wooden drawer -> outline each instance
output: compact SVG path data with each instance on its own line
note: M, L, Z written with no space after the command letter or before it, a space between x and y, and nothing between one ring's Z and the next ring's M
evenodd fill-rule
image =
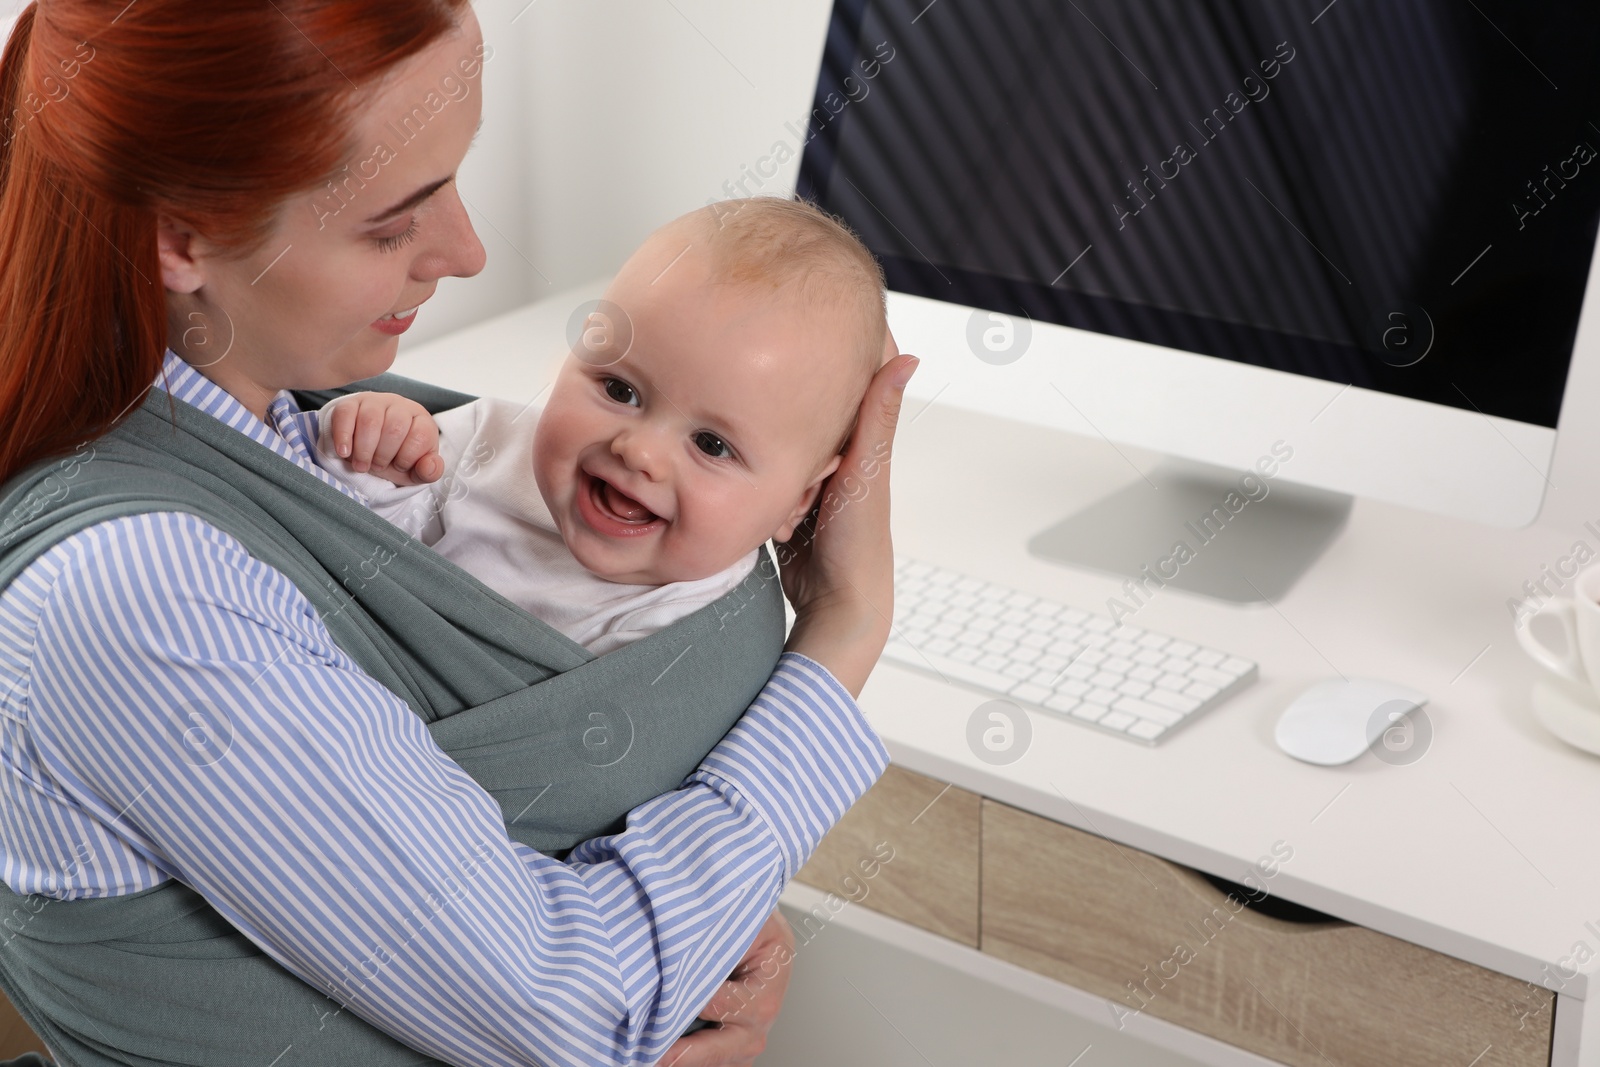
M875 786L837 824L795 878L802 882L972 947L978 947L978 901L980 796L891 765ZM804 942L816 933L807 926L824 923L829 916L817 916L796 926L797 939Z
M10 1060L30 1051L48 1055L48 1051L42 1040L34 1034L8 999L0 995L0 1059Z
M1554 993L1344 921L1297 923L1260 915L1187 868L991 800L982 801L981 950L1103 997L1120 1006L1105 1020L1113 1026L1139 1010L1295 1067L1468 1067L1533 1067L1549 1064Z

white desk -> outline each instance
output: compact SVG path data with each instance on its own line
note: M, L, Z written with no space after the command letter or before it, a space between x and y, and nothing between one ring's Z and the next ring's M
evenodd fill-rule
M977 760L965 742L967 718L984 697L890 665L877 669L860 700L898 765L1237 882L1281 838L1295 853L1270 886L1282 898L1558 991L1554 1065L1600 1067L1600 991L1588 993L1600 960L1600 857L1592 830L1600 816L1600 760L1555 741L1532 717L1529 696L1537 671L1517 647L1506 602L1585 532L1562 529L1497 530L1358 500L1345 533L1281 603L1233 608L1163 589L1131 622L1258 660L1261 680L1154 749L1042 715L1034 715L1032 747L1020 761L997 769ZM926 403L939 382L918 379L908 395L891 475L896 551L1097 611L1120 590L1121 581L1032 559L1023 546L1030 535L1137 477L1127 461L1149 468L1157 456L1091 439ZM1275 716L1303 687L1336 673L1390 678L1430 693L1431 749L1414 764L1392 767L1370 754L1341 768L1316 768L1290 760L1271 741ZM567 318L599 285L553 298L404 353L394 371L468 392L526 400L544 390L565 353ZM1577 951L1581 974L1562 983L1554 975L1570 972Z

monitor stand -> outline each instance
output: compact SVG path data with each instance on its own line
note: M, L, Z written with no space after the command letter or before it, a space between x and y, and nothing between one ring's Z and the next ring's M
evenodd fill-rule
M1050 562L1096 569L1132 579L1119 599L1131 613L1165 588L1173 588L1239 604L1277 602L1338 535L1350 512L1352 496L1259 477L1252 472L1241 489L1241 471L1170 457L1140 479L1034 536L1026 545L1031 553Z

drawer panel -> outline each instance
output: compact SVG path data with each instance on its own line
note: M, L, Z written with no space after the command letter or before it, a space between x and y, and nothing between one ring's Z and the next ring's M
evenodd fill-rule
M796 877L801 882L972 947L978 945L978 888L981 797L892 765L868 793L835 826ZM816 933L796 926L797 940L804 941ZM815 924L825 923L828 916L816 916Z
M982 805L981 950L1113 1001L1106 1023L1116 1026L1141 1011L1296 1067L1543 1067L1549 1062L1554 993L1344 921L1299 923L1268 917L1232 899L1188 868L988 799Z

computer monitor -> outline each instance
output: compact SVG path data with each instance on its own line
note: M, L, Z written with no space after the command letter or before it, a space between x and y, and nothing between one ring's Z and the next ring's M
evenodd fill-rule
M835 0L796 193L845 219L882 261L890 288L890 321L902 349L924 357L915 388L942 401L1156 450L1172 459L1159 469L1129 470L1130 488L1030 538L1035 553L1243 601L1276 599L1339 531L1353 494L1505 527L1532 523L1541 506L1580 315L1600 304L1590 279L1600 205L1600 6L1481 0Z

